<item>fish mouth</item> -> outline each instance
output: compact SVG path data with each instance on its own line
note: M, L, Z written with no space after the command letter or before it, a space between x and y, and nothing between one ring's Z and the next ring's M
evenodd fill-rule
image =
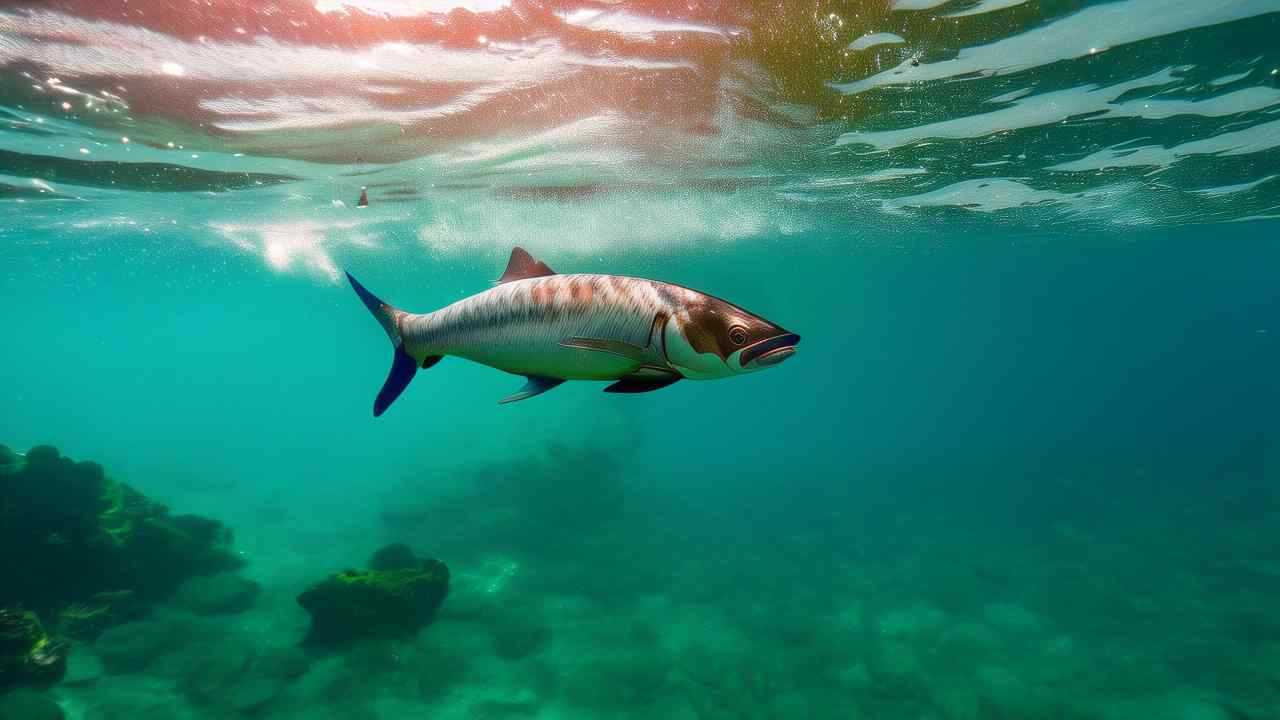
M744 368L764 368L779 364L796 352L796 346L800 340L800 336L793 333L785 333L780 335L761 341L745 348L740 354L740 365Z

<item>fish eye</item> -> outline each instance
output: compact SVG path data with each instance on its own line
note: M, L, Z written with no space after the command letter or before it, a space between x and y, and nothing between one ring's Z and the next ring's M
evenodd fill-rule
M748 336L746 329L741 326L733 326L729 331L728 336L730 340L734 345L739 346L743 345L747 342Z

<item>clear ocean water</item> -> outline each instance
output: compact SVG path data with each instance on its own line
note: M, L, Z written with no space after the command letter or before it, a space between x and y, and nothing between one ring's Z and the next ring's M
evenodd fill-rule
M220 521L255 593L242 607L206 612L189 580L96 633L76 635L57 614L85 597L38 601L13 589L58 572L65 531L5 548L0 604L33 609L68 654L65 678L13 685L0 699L0 718L231 718L1073 720L1274 720L1280 717L1280 9L1278 0L876 0L841 2L588 2L584 0L144 0L5 2L0 17L0 442L18 454L46 444L169 507ZM795 358L765 372L634 395L602 394L602 383L572 382L521 403L498 405L523 379L453 357L421 373L382 418L369 411L391 359L386 339L342 277L347 270L389 303L425 313L492 286L516 245L561 272L615 273L671 281L729 299L804 336ZM429 624L412 632L299 651L310 621L297 595L393 542L449 566L449 593ZM16 528L30 499L0 473L0 519Z

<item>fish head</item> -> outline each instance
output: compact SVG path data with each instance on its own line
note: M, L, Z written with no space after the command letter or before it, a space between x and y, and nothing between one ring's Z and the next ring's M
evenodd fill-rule
M722 300L708 296L701 296L686 305L671 319L664 332L666 360L684 376L691 379L712 379L730 377L776 366L794 354L801 337L769 321Z

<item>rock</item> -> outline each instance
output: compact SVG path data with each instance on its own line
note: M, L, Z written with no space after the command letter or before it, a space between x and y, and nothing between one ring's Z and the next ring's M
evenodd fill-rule
M373 553L368 562L369 569L378 571L389 570L410 569L419 567L421 562L410 547L402 543L395 543L383 547Z
M66 641L48 637L36 614L16 608L2 608L0 612L0 690L13 685L47 685L58 681L65 674L69 645Z
M60 706L45 694L29 690L19 689L0 696L0 720L62 720L65 716Z
M211 708L205 712L218 716L218 712L249 714L257 712L281 694L291 682L306 674L311 665L311 657L296 647L257 648L257 636L241 633L203 639L179 647L158 661L148 674L177 678L176 687L192 705Z
M175 603L184 609L199 615L233 614L243 612L252 607L262 589L258 583L231 573L222 573L216 575L195 577L188 580L180 586L175 597Z
M102 661L94 651L84 646L77 646L69 656L66 673L62 680L62 685L73 686L86 686L94 683L105 673L105 667Z
M215 520L193 515L170 516L162 513L147 516L135 524L124 545L126 553L145 570L135 573L129 586L150 597L163 598L170 594L188 577L237 569L243 566L243 560L230 551L231 532Z
M448 591L449 571L442 562L426 559L417 568L393 570L346 570L314 585L299 595L297 601L311 616L311 626L305 642L315 644L345 644L362 637L391 637L411 635L431 621Z
M167 681L142 675L116 677L95 687L93 693L84 697L88 705L81 717L86 720L194 720L190 709L180 696L175 694Z
M84 602L74 603L63 608L58 615L57 626L59 632L67 637L86 642L93 642L100 633L108 627L141 617L146 613L147 608L132 590L121 590L96 593Z
M255 648L251 637L232 635L192 641L184 643L165 655L149 669L148 674L177 679L176 687L195 705L215 705L224 703L231 689L245 678L254 674L249 669L255 655Z
M56 464L61 458L60 453L55 447L46 445L40 445L30 449L27 454L27 462L30 466L43 468Z
M499 621L491 630L492 644L495 653L504 660L519 660L541 652L551 643L551 629L545 625L522 618L510 618Z
M9 467L16 466L21 462L21 458L9 448L0 443L0 470L8 469Z
M188 640L181 626L174 623L162 621L138 621L115 626L103 632L93 646L108 671L114 673L125 673L141 671L162 654Z

